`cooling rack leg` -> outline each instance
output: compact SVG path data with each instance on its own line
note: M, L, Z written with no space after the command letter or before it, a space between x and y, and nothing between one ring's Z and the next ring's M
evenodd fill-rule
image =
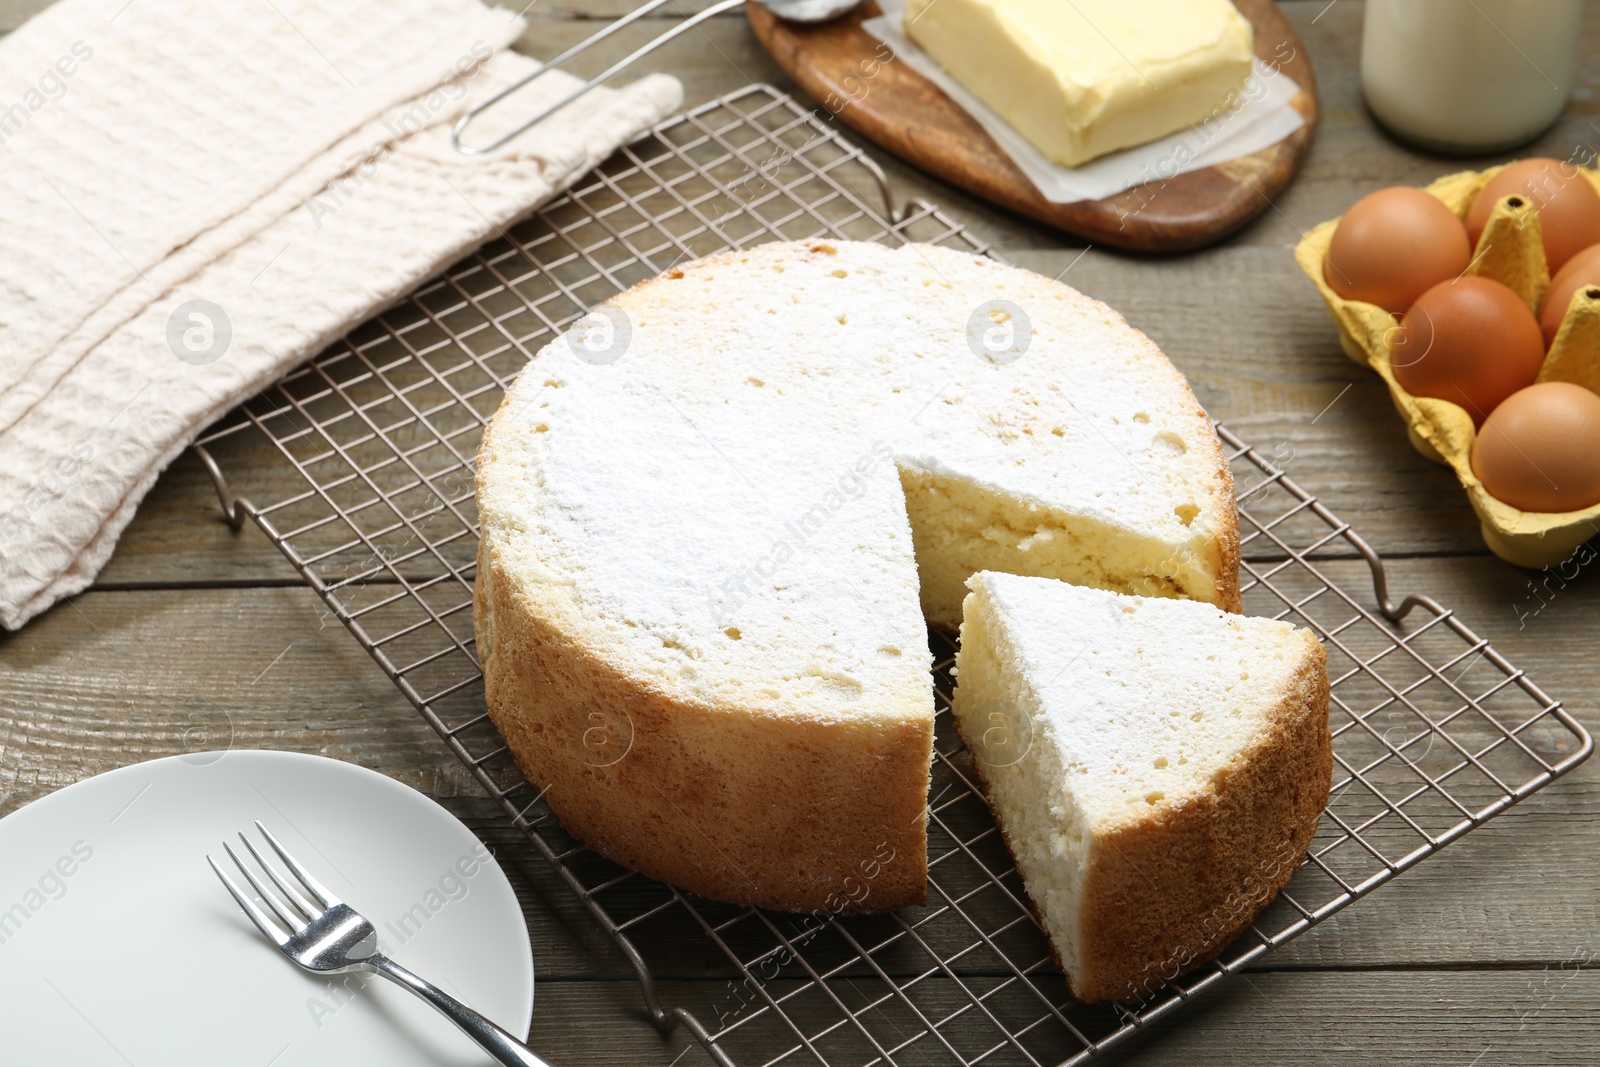
M226 477L213 457L202 445L191 445L191 450L196 454L210 475L219 498L219 502L225 519L234 530L242 529L246 511L240 505L246 502L234 497Z
M884 218L897 225L904 221L904 217L896 214L891 188L885 173L877 161L864 154L859 157L860 163L873 177L879 190L884 208ZM909 211L910 201L905 209Z
M897 228L904 226L918 209L931 213L938 210L937 206L920 197L910 197L897 211L887 176L878 163L869 156L862 154L858 161L874 178L884 205L884 217ZM985 249L983 253L1001 262L1008 262L991 250Z
M1396 607L1389 598L1386 570L1383 560L1376 551L1359 535L1352 530L1346 529L1343 535L1360 553L1367 562L1372 577L1375 600L1382 614L1392 622L1401 622L1417 605L1427 607L1441 615L1444 611L1429 598L1410 594Z
M671 1013L676 1021L681 1021L691 1032L710 1056L722 1067L739 1067L714 1041L704 1027L692 1013L682 1008L675 1008Z

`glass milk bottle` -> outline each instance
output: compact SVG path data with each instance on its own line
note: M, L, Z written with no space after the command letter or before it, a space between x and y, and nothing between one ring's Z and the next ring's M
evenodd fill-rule
M1398 137L1428 149L1467 154L1490 153L1526 143L1552 124L1560 113L1571 89L1577 61L1583 0L1367 0L1361 61L1362 84L1369 108L1382 126Z

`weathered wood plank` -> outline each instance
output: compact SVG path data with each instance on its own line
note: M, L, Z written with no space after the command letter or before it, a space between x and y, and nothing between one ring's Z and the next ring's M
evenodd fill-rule
M526 909L541 980L533 1043L557 1063L709 1063L681 1031L665 1041L644 1020L628 967L561 880L453 761L388 681L256 531L229 532L201 467L186 456L164 477L130 529L99 588L0 642L0 814L93 773L208 742L319 752L371 766L437 797L494 847ZM1300 229L1342 211L1357 195L1386 183L1420 183L1467 163L1415 154L1381 137L1361 108L1357 65L1361 4L1292 0L1283 6L1313 54L1325 115L1305 171L1264 217L1219 249L1159 264L1092 251L1084 258L1058 235L988 209L890 159L883 162L898 198L919 194L942 204L1010 257L1105 299L1156 338L1194 382L1200 398L1393 556L1394 592L1426 591L1451 606L1591 727L1600 722L1600 671L1591 649L1600 615L1592 573L1529 590L1529 575L1485 556L1454 480L1412 454L1376 380L1342 358L1322 310L1287 255ZM1281 1063L1314 1049L1330 1062L1593 1064L1592 1024L1600 999L1592 963L1599 936L1600 770L1592 763L1301 938L1120 1054L1120 1063ZM786 85L735 15L717 20L646 62L683 76L691 104L760 79ZM727 961L676 913L640 926L638 941L663 975L707 980L662 982L664 1002L692 1006L711 1022L729 998ZM630 0L540 0L524 49L546 56L577 40ZM270 449L242 444L218 448L226 470L266 501L301 489ZM1589 65L1562 122L1525 153L1568 154L1592 135L1600 68ZM771 1034L754 1040L740 1062L764 1062L789 1046ZM0 0L0 30L18 25L39 0ZM1336 561L1326 573L1365 595L1364 566ZM1600 11L1590 7L1581 54L1600 49ZM660 892L636 878L622 887L623 906ZM797 1015L819 1027L832 1021L819 1009L796 1004ZM1489 683L1486 664L1466 664L1465 682ZM853 971L847 981L865 989L872 979ZM959 947L946 931L936 950Z
M0 31L9 32L49 5L52 0L0 0Z
M1231 981L1120 1048L1113 1058L1129 1067L1196 1067L1224 1062L1247 1067L1295 1062L1408 1064L1417 1067L1464 1067L1475 1062L1536 1067L1590 1067L1594 1063L1592 1019L1600 1007L1600 976L1592 969L1578 969L1578 955L1561 967L1483 972L1254 973ZM641 1015L636 990L624 983L559 982L538 986L531 1042L541 1054L560 1064L711 1064L710 1058L681 1031L664 1039ZM721 984L669 982L660 985L665 1002L688 1007L709 1024L738 1000ZM778 1022L743 1041L737 1032L728 1042L729 1051L744 1052L743 1044L758 1046L761 1053L736 1059L757 1064L799 1042L791 1031ZM922 1031L890 1002L882 1013L868 1013L866 1023L889 1042L907 1040ZM817 993L791 1004L796 1021L813 1034L840 1018L836 1009ZM925 1036L895 1057L894 1063L933 1065L954 1062L934 1040ZM879 986L838 983L838 995L849 1004L878 994ZM982 1028L962 1018L949 1027L956 1039L982 1045ZM1014 1050L1006 1050L983 1062L1011 1064L1022 1060ZM782 1062L815 1062L803 1050ZM769 991L776 998L793 986L775 982ZM944 990L928 989L929 1003L939 1003ZM1058 1042L1057 1052L1073 1051L1066 1042Z

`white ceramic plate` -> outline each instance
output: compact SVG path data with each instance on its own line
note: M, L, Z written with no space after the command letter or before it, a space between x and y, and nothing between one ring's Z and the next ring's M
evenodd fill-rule
M518 1035L527 1033L533 1002L533 967L523 914L503 873L475 836L433 800L376 772L321 757L279 752L237 751L172 757L108 772L45 797L0 821L0 1060L9 1065L271 1067L298 1065L481 1065L493 1062L432 1009L376 976L313 976L292 965L251 925L205 863L207 852L226 862L220 845L259 818L323 884L375 922L383 947L397 960Z

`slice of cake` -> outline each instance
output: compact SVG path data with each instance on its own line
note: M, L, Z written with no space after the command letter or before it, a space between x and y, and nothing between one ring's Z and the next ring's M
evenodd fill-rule
M909 0L903 21L906 35L1051 160L1072 167L1109 152L1147 142L1230 110L1230 95L1243 88L1253 66L1253 28L1227 0Z
M964 606L953 713L1034 905L1075 995L1086 1001L1141 998L1215 954L1247 926L1299 867L1328 797L1332 763L1325 651L1311 632L1278 621L1227 614L1207 604L1121 595L1039 578L984 573L973 576Z
M1237 610L1238 529L1230 474L1212 425L1176 368L1113 310L1055 281L978 256L930 247L818 242L768 244L682 265L613 299L579 330L546 346L508 392L484 437L477 466L480 537L475 626L489 712L521 766L568 831L619 862L710 897L791 910L877 910L922 901L925 893L925 812L935 712L926 626L958 627L967 578L980 569L1032 573L1128 592L1193 598Z

